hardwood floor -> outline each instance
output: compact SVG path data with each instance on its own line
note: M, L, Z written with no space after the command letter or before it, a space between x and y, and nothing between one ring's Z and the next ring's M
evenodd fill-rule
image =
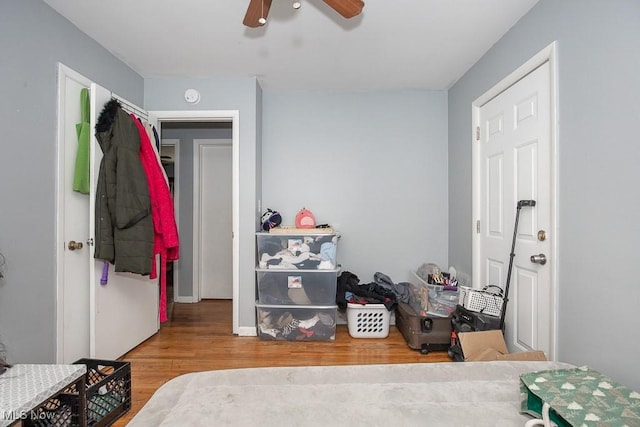
M125 355L122 359L131 362L132 380L132 405L130 411L116 422L114 426L125 426L150 398L158 388L169 380L182 374L199 371L255 367L333 365L366 364L420 363L451 361L446 352L435 352L425 355L408 347L403 337L395 326L391 326L389 336L384 339L355 339L350 337L346 325L337 325L335 341L309 342L266 341L255 337L240 337L232 335L232 308L230 300L206 300L196 304L173 304L170 313L170 320L163 324L158 333Z

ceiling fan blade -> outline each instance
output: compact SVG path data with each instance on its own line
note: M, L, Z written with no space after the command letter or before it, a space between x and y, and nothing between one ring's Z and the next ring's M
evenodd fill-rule
M259 22L260 18L266 19L268 15L272 0L250 0L243 22L245 26L253 28L259 27L263 25Z
M364 1L360 0L323 0L324 2L345 18L348 19L358 15L361 13L364 6Z

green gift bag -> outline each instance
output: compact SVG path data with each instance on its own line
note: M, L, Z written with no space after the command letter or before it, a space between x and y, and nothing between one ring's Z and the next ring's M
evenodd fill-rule
M549 405L549 418L559 426L585 426L640 427L640 393L634 391L587 367L573 368L525 373L520 376L521 411L538 418L542 417L543 407L545 403Z
M76 129L78 142L73 181L73 190L85 194L89 194L90 190L90 186L89 182L90 176L90 143L91 139L90 116L90 106L89 91L86 87L81 90L81 122L76 125Z

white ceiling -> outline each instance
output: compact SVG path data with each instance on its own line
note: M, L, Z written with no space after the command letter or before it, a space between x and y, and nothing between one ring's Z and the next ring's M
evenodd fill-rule
M264 90L349 90L360 91L414 89L444 90L450 87L539 0L367 0L362 14L349 20L344 19L320 0L302 0L302 7L297 11L292 8L293 0L273 0L266 26L255 29L245 27L242 22L249 0L43 0L49 5L144 77L239 77L256 76Z

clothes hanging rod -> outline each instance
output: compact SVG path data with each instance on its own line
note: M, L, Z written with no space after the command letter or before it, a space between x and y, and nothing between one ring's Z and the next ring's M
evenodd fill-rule
M148 112L141 108L131 103L125 99L113 93L112 92L111 97L116 100L120 103L123 109L138 116L143 119L148 120Z

